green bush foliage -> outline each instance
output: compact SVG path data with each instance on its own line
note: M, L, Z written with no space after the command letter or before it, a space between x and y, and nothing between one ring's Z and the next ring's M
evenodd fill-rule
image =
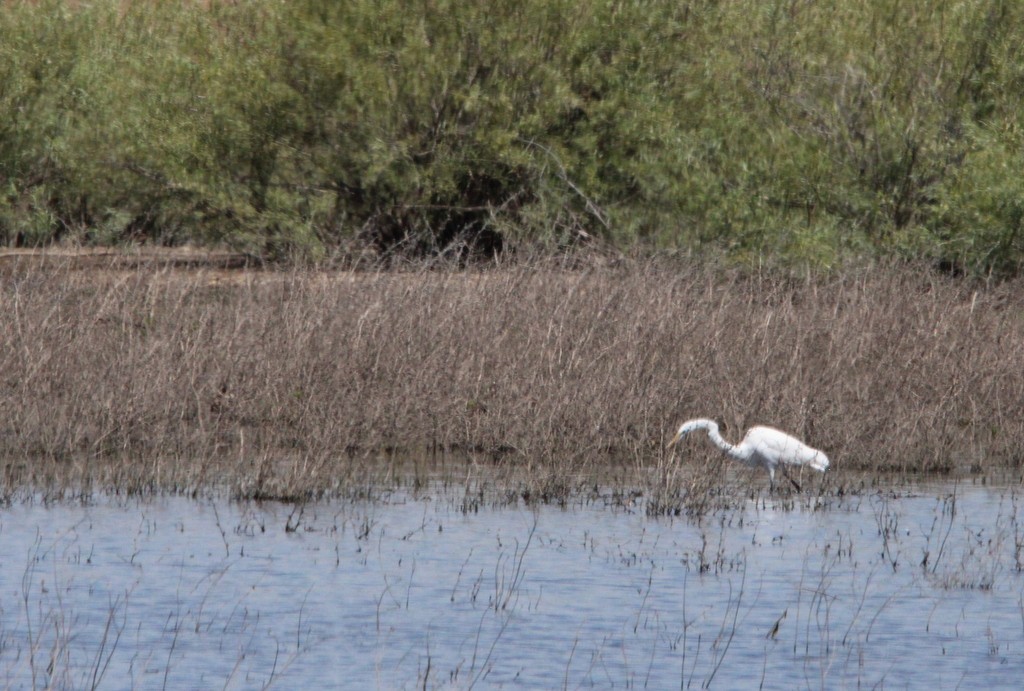
M1024 261L1021 97L1024 93L1024 6L1011 2L861 0L854 2L663 0L532 0L471 3L452 0L317 0L187 3L7 2L0 18L0 241L28 246L62 240L103 244L129 241L226 243L266 258L319 257L369 246L382 253L461 253L524 244L556 248L594 236L614 246L722 251L740 260L835 266L852 257L907 254L969 273L1018 274Z

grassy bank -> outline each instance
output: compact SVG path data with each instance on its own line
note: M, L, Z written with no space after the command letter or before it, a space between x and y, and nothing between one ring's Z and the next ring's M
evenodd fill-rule
M183 490L226 485L247 496L336 491L393 472L399 460L455 452L477 463L508 470L528 492L567 486L608 467L673 483L722 480L725 464L703 439L685 443L672 462L663 446L681 419L711 415L725 424L725 436L735 440L748 425L763 423L789 430L830 454L829 482L841 483L861 471L902 473L1019 470L1024 455L1024 293L1015 282L983 289L903 267L881 267L803 280L709 269L675 261L571 269L543 262L484 271L286 272L174 267L163 264L77 268L66 258L6 258L1 260L0 313L7 315L0 345L0 453L6 488L72 485ZM761 486L767 479L752 472L746 476Z
M1024 189L1020 169L1024 11L1017 3L864 1L855 3L543 1L487 4L405 1L192 3L42 1L5 3L0 23L0 242L32 246L58 240L102 244L136 241L225 243L268 260L356 253L463 253L473 246L483 254L525 245L562 246L592 235L622 247L649 246L724 251L740 261L836 266L851 257L890 255L925 257L952 271L1018 273L1024 258Z

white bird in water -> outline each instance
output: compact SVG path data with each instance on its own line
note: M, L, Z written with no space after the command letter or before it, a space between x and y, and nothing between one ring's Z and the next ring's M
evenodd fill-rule
M764 426L756 426L749 429L741 442L737 445L728 444L720 435L718 424L714 420L700 418L687 421L682 424L668 445L669 449L692 431L702 429L707 431L709 437L726 455L751 467L763 467L769 474L773 489L776 468L781 467L782 471L799 492L801 487L786 472L785 465L807 465L816 470L823 472L829 467L829 460L824 452L810 447L799 440L779 430Z

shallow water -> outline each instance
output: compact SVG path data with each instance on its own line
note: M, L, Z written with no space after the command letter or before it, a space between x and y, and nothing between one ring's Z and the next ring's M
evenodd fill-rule
M1024 528L1018 525L1020 489L938 486L927 489L831 499L827 508L779 508L764 499L694 520L646 517L642 504L628 510L603 501L570 509L517 507L463 512L459 499L391 497L380 501L290 507L166 498L134 502L104 499L89 506L22 504L0 512L0 684L16 687L186 688L411 687L677 687L768 688L868 686L955 688L959 686L1015 687L1024 671L1024 601L1021 594Z

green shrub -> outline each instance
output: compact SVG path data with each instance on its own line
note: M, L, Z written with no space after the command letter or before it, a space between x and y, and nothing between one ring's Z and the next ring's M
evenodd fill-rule
M225 243L268 258L313 257L366 244L383 253L488 253L510 243L560 247L593 235L617 246L723 250L740 260L832 266L854 255L908 253L971 272L1017 273L1022 262L1016 177L1024 68L1024 10L1014 3L861 1L856 3L624 2L609 0L495 2L369 0L180 5L103 1L69 4L53 0L9 5L0 19L0 238L30 245L69 237L98 244L130 240Z

